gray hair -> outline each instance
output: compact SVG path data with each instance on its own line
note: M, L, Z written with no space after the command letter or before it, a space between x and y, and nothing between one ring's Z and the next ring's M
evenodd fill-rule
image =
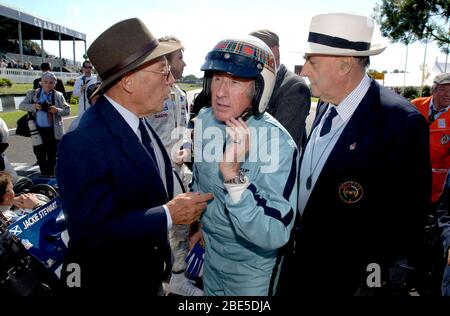
M178 44L180 47L181 51L185 51L183 50L185 49L181 41L177 37L170 35L166 35L168 36L164 36L158 39L159 42L163 43L174 44ZM172 60L171 59L173 55L176 51L169 53L166 55L168 60Z
M360 56L356 57L353 58L356 58L362 69L367 69L370 65L370 57L368 56Z
M55 83L57 80L57 79L54 73L52 72L44 72L41 77L41 80L45 78L51 78Z

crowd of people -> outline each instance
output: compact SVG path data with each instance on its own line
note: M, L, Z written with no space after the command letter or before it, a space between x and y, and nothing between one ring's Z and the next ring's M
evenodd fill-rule
M254 30L241 38L223 38L207 53L201 69L204 73L203 88L194 110L188 106L186 94L176 83L182 76L185 65L183 43L174 36L156 38L141 20L134 18L118 22L102 33L90 46L82 66L83 74L75 81L74 94L79 98L79 116L65 134L61 117L69 115L69 107L57 85L57 78L45 64L39 85L28 92L19 109L29 112L43 142L33 147L42 175L56 176L70 239L61 277L64 294L136 292L146 289L149 295L220 296L324 295L333 287L338 295L408 295L412 293L450 295L450 209L449 205L450 183L450 74L445 73L434 78L431 96L410 101L379 84L366 73L372 56L381 54L387 45L372 43L373 23L370 18L353 14L332 13L313 16L311 21L304 65L299 77L281 63L280 43L277 34L267 29ZM430 246L427 220L430 216L434 221L432 235L440 241L433 245L443 254L433 264L438 266L439 283L425 283L430 264L426 254ZM23 198L14 200L9 176L0 172L0 191L7 206L23 203ZM82 271L81 287L69 287L64 281L68 274L66 266L77 263ZM306 121L311 105L311 95L319 98L311 132L306 131ZM204 265L192 277L192 257ZM309 88L302 77L308 77Z

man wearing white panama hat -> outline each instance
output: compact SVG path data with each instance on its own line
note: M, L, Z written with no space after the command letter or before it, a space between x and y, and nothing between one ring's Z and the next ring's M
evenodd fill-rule
M422 220L430 198L431 171L428 144L428 126L423 116L402 97L379 85L365 73L369 62L369 56L381 53L386 46L372 44L373 23L369 18L353 14L331 13L314 16L311 23L308 41L309 45L301 75L308 77L311 84L312 94L320 98L314 123L302 159L299 183L299 197L298 204L300 216L296 239L295 264L289 271L296 271L295 284L292 291L313 295L327 294L331 288L339 295L390 293L396 285L388 277L394 262L404 259L414 259L420 247L424 227ZM414 261L406 261L411 266Z

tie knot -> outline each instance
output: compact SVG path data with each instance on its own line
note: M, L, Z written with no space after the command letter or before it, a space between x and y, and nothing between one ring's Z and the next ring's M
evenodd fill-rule
M146 130L145 127L144 119L142 118L140 119L139 120L139 128L141 131L142 133L142 129Z
M145 142L147 142L151 143L151 140L149 134L145 125L144 119L139 119L139 128L141 135L142 142L146 145Z
M332 107L329 112L325 120L321 130L320 133L320 135L321 137L327 134L328 134L331 129L332 123L333 118L338 114L335 108L336 107Z
M331 108L328 115L328 119L332 120L338 113L337 112L335 107L331 107Z

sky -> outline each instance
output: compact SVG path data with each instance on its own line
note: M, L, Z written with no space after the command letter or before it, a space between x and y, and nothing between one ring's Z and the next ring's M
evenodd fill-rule
M279 35L280 39L281 62L293 71L295 65L304 64L303 53L307 46L307 39L311 17L317 14L336 12L347 12L371 16L374 8L382 0L321 0L317 1L295 0L127 0L32 0L0 0L1 4L6 5L86 34L87 47L106 29L117 22L128 18L137 17L143 20L153 35L159 37L172 34L182 40L185 48L184 59L187 65L184 72L184 76L191 74L202 78L200 68L206 55L220 39L246 36L249 32L263 28L270 29ZM388 39L382 37L376 25L372 43L388 43L388 47L382 54L371 57L371 69L393 71L394 69L405 70L406 46L399 43L389 43ZM407 72L421 72L420 68L424 61L425 45L418 43L409 46ZM432 43L427 45L426 66L430 71L436 59L444 63L446 56ZM44 41L44 50L58 57L58 41ZM62 57L73 59L72 41L62 43ZM76 45L76 60L81 62L84 52L84 44L79 41ZM118 43L119 48L127 43Z

